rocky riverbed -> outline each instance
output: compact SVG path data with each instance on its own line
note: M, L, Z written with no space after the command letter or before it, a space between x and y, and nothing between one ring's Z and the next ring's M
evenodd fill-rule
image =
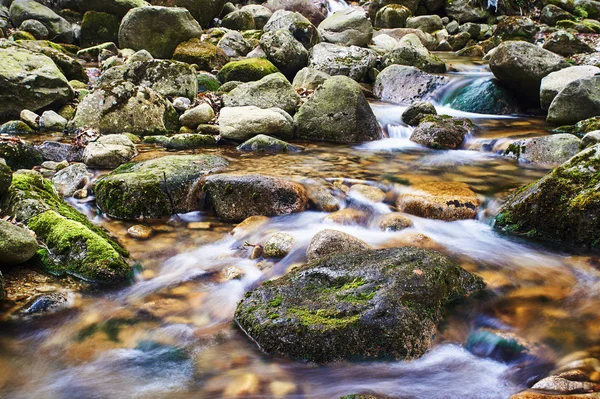
M404 0L355 2L305 0L256 2L213 0L0 0L0 396L8 398L441 398L600 398L600 271L598 253L600 245L600 3L594 0L505 2Z

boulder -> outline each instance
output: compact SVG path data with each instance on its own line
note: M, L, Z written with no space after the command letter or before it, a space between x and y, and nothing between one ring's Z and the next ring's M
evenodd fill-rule
M304 148L300 146L290 144L284 141L266 135L260 134L244 142L237 147L237 151L248 152L271 153L278 153L282 152L293 153L304 151Z
M454 20L461 22L459 23L484 21L490 16L490 12L487 9L487 4L482 0L445 0L445 9L447 16Z
M558 21L568 20L575 21L575 16L568 12L557 6L552 4L547 4L541 11L540 18L540 22L541 22L550 26L555 26Z
M562 164L578 153L582 144L582 140L572 134L556 134L547 136L537 137L515 141L505 150L505 154L514 156L521 162L526 162L548 164Z
M32 19L23 21L19 29L23 31L27 32L33 35L36 39L41 40L48 39L49 33L48 29L46 28L44 24L39 21Z
M540 179L516 191L506 202L495 219L495 227L511 233L563 244L597 248L600 242L600 199L597 194L598 174L600 167L600 145L594 145L581 152Z
M446 72L446 64L438 57L430 53L417 36L412 34L409 34L401 38L396 48L384 56L382 62L385 67L395 64L413 66L428 73L442 73Z
M294 131L294 121L290 115L283 110L278 108L273 108L263 109L253 106L243 106L241 107L226 107L221 109L219 121L219 131L222 138L237 141L244 141L261 134L273 136L284 139L288 139L292 138Z
M554 32L547 36L543 48L557 54L564 56L570 56L581 53L593 53L595 50L582 40L572 34L562 30Z
M202 198L201 188L199 182L201 177L211 172L221 170L227 166L228 162L223 158L212 155L172 155L136 163L129 163L121 166L109 174L99 179L95 186L96 200L101 211L112 217L120 219L161 218L180 212L187 212L199 210Z
M35 236L21 227L4 220L0 218L0 258L3 266L12 266L24 263L34 257L38 249L38 244Z
M157 6L180 7L188 10L196 21L202 26L208 26L213 20L219 16L227 0L149 0L152 4Z
M189 109L180 116L180 122L183 126L188 127L193 129L197 128L201 124L205 124L209 122L214 118L215 114L213 108L207 103L203 103L195 107Z
M97 140L88 144L84 151L83 158L84 163L90 168L105 169L113 169L129 161L138 154L135 145L126 135L114 134L107 136L102 136Z
M74 118L69 125L71 129L84 129L89 128L96 129L102 134L118 134L124 132L140 135L151 135L162 134L178 129L178 115L171 103L157 92L148 87L138 87L129 82L121 81L114 81L96 89L85 97L78 107Z
M121 48L130 48L137 51L144 49L148 51L156 58L171 58L179 44L202 35L202 29L187 9L174 7L163 7L153 6L135 8L128 12L121 22L119 33L119 44Z
M10 19L13 25L17 27L27 20L36 20L42 23L48 31L49 37L59 42L68 43L73 43L75 39L73 29L70 23L49 8L33 0L14 0L11 5L10 10Z
M279 232L274 234L267 239L264 244L263 249L263 257L268 258L282 258L288 255L292 249L294 245L295 241L293 237L286 233Z
M600 116L598 117L594 117L580 121L573 125L569 125L561 126L553 130L553 133L571 133L576 135L581 136L593 131L600 130Z
M195 99L198 92L197 72L189 65L181 62L166 60L152 60L147 62L138 61L130 62L124 65L116 66L105 71L97 81L97 86L103 86L110 82L121 81L127 81L137 86L150 88L162 95L168 97L185 97L191 99Z
M0 48L0 119L18 115L24 108L34 112L42 108L59 106L70 100L73 95L73 91L67 79L50 58L44 55L34 53L26 50L13 48Z
M553 100L560 91L564 89L567 85L576 80L593 76L600 73L600 68L593 66L583 65L581 66L572 66L549 74L542 79L540 87L540 101L542 109L548 109Z
M289 30L296 39L308 50L321 41L320 35L317 29L308 19L298 12L283 10L276 10L265 25L263 29L265 33L268 32L284 28Z
M582 148L586 148L590 146L595 144L600 143L600 130L595 130L597 131L592 131L584 135L581 140L581 146Z
M171 150L187 150L208 147L216 145L217 141L216 137L212 135L202 134L183 133L181 134L176 134L170 137L160 144L165 148Z
M444 26L441 18L437 15L422 15L406 19L405 27L411 29L418 29L428 33L431 33L442 30Z
M41 114L39 121L40 130L44 131L55 132L62 132L66 128L67 124L67 120L57 113L53 111L46 111Z
M312 68L328 74L332 76L337 75L345 75L357 81L361 81L365 79L368 71L376 65L377 57L373 51L355 46L345 46L329 43L319 43L310 50L308 67Z
M330 229L325 229L314 235L311 240L306 251L306 257L308 262L318 261L332 254L341 253L343 254L370 250L371 246L365 242L347 233L341 231Z
M402 39L405 36L411 34L416 35L424 46L430 51L435 49L438 44L437 40L430 34L417 29L399 28L393 29L381 29L374 32L374 38L381 35L386 35L398 41Z
M256 28L253 16L249 11L237 9L232 12L228 13L222 20L222 25L224 28L241 31L250 30L257 29Z
M231 81L249 82L259 80L268 75L279 71L269 60L261 58L251 58L249 59L229 62L221 69L217 75L217 78L223 83Z
M242 57L247 56L249 52L253 49L253 45L246 40L241 33L237 31L229 30L220 38L216 46L221 49L227 56L232 57Z
M9 121L1 125L0 126L0 134L6 135L7 134L29 134L34 132L29 125L22 121L18 120L12 120L14 121Z
M263 34L260 40L260 45L266 56L275 66L289 78L292 79L298 71L307 65L308 59L308 52L304 46L297 40L293 36L288 29L283 28L276 30L270 31Z
M516 97L496 79L483 78L478 79L454 92L447 100L446 105L461 111L493 115L510 115L522 113Z
M418 125L423 118L428 115L437 115L437 111L435 107L432 103L425 101L414 101L402 114L402 121L410 126L414 126Z
M118 40L118 33L120 25L120 20L117 16L105 12L93 11L87 11L84 15L81 25L80 41L81 47L89 47L111 42L115 44Z
M379 125L375 116L359 85L350 78L343 76L334 76L326 81L313 95L307 102L302 105L294 117L297 127L297 136L303 139L344 143L368 141L379 139L382 135Z
M54 187L37 172L29 171L19 171L13 175L13 183L9 191L2 199L0 206L4 215L8 215L25 224L30 230L34 231L37 237L43 244L37 252L39 259L46 270L55 274L68 274L91 282L108 285L122 284L131 278L131 270L125 259L128 254L121 246L111 239L105 231L90 222L85 215L70 206L56 194Z
M264 109L277 107L282 109L292 116L295 113L300 99L296 91L285 77L280 73L275 73L266 76L258 81L241 84L224 96L223 100L225 107L255 106Z
M53 176L52 181L59 195L63 197L73 197L76 191L84 188L88 183L92 175L88 171L86 165L82 163L75 163L70 165L59 171Z
M548 109L547 122L555 124L569 124L600 115L600 74L595 76L579 79L569 83L558 93L552 101Z
M149 6L150 4L143 0L74 0L76 7L74 8L83 13L91 10L95 11L99 11L115 15L120 19L126 15L128 11L134 8Z
M353 46L365 47L371 40L373 33L373 27L362 9L349 7L336 12L321 22L318 27L320 33L323 39L328 42L348 46Z
M461 299L482 288L484 284L481 279L463 270L456 264L437 252L409 247L336 254L303 266L248 293L238 306L234 319L250 337L268 354L284 356L288 358L322 363L343 360L414 359L423 355L432 345L436 327L446 304L454 300Z
M390 65L378 74L374 85L373 92L377 97L384 101L402 104L409 104L415 101L425 99L433 93L437 89L444 86L449 81L444 77L430 74L422 71L414 67L399 65Z
M422 145L435 149L456 149L460 147L469 131L473 126L470 120L463 118L455 118L445 115L430 115L421 119L419 125L415 128L410 137L410 140Z
M410 14L415 14L417 11L419 3L419 0L374 0L370 2L368 10L368 14L371 20L374 20L378 11L382 8L389 5L397 5L405 7L412 13Z
M537 25L530 18L519 16L508 16L499 22L493 35L504 41L515 40L521 40L532 43L535 41L535 37L539 29Z
M194 38L178 45L173 55L174 60L190 64L196 64L200 70L209 71L220 69L229 62L229 56L220 48L208 42L202 42L199 38Z
M255 24L255 29L262 29L271 17L273 13L270 9L264 6L260 5L249 4L242 7L241 10L249 12L252 16Z
M23 169L30 169L35 166L40 165L43 161L41 154L33 146L18 138L14 137L0 136L0 156L10 168L14 170Z
M378 28L405 28L407 19L412 15L411 11L406 7L401 5L395 4L390 4L383 7L377 11L375 18L374 26Z
M39 162L46 161L61 162L66 160L68 162L81 162L83 159L83 154L84 148L82 147L64 143L60 143L55 141L47 141L36 147L36 149L43 159Z
M279 216L303 211L309 206L305 188L300 184L277 177L253 174L218 174L207 177L205 181L204 189L209 198L218 217L223 220L237 222L241 221L251 216Z
M530 43L519 41L509 41L501 44L495 49L489 63L491 69L497 79L523 98L524 102L528 105L536 106L539 105L539 93L541 80L550 73L571 66L564 58Z
M400 194L397 199L396 204L398 211L407 213L421 217L449 221L465 219L476 219L479 208L479 200L476 194L469 188L467 184L460 182L429 182L410 186L415 191Z
M331 77L329 74L325 73L313 68L305 67L298 72L295 76L293 80L292 85L295 89L301 88L309 90L315 90L322 85L325 81Z

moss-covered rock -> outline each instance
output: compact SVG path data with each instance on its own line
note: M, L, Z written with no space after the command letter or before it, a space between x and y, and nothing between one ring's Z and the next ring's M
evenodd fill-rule
M70 43L74 42L75 37L72 25L66 20L47 7L33 0L16 0L12 2L10 9L10 19L14 26L20 26L25 20L36 20L42 23L47 29L50 37L59 42Z
M254 106L265 109L274 107L282 109L292 116L295 112L300 100L300 98L295 90L283 74L279 73L274 73L266 76L258 81L241 84L224 96L223 100L225 107Z
M34 111L50 106L58 106L70 100L73 95L73 91L64 75L49 57L23 49L11 48L0 48L0 119L12 116L18 116L22 109Z
M343 76L334 76L326 81L307 102L302 105L295 116L298 137L305 139L346 143L376 140L381 137L381 133L378 122L359 85L349 77Z
M185 150L201 148L206 147L215 146L217 142L215 136L202 134L182 133L184 134L177 134L170 137L165 142L161 143L166 149L179 150Z
M407 19L412 16L412 12L405 6L398 4L389 4L379 9L376 14L375 19L374 26L380 28L404 28L406 24Z
M447 115L428 115L420 120L419 124L411 134L410 140L422 145L435 149L457 149L463 143L464 139L473 125L469 119L463 118L454 118Z
M89 281L105 284L113 284L123 282L130 278L132 272L124 258L128 253L114 241L100 228L94 225L82 214L70 206L59 197L50 182L46 180L38 172L20 171L13 175L13 182L8 192L2 199L1 206L4 215L9 215L33 230L44 245L38 252L39 258L46 269L54 273L61 274L67 273Z
M80 43L82 47L89 47L108 42L117 42L120 23L120 19L115 15L104 12L93 11L89 11L84 14L83 19L81 24Z
M301 13L281 9L276 11L275 11L263 28L264 32L269 32L284 28L289 30L296 39L307 49L311 48L322 40L320 35L315 25Z
M101 211L112 217L120 219L159 218L171 215L177 212L187 212L199 209L202 195L198 182L201 176L216 170L220 170L228 165L227 161L221 157L209 155L183 155L181 156L167 156L137 163L131 163L123 165L99 180L95 185L96 201Z
M14 121L9 121L1 125L0 126L0 134L27 134L35 132L29 125L22 121L18 120L12 120Z
M43 161L41 154L32 146L20 139L12 137L0 137L0 158L3 158L8 166L13 170L22 169L30 169L36 165L40 165Z
M248 152L271 153L287 152L290 153L300 152L304 150L304 148L300 146L290 144L284 141L266 135L260 134L246 141L237 147L238 151Z
M229 62L221 69L217 75L217 78L222 82L236 81L247 82L259 80L268 75L279 71L271 62L263 58L250 58L242 60Z
M178 114L170 102L157 92L148 87L139 87L125 81L113 81L98 88L84 98L79 105L74 118L69 124L69 129L79 129L92 128L96 129L102 134L119 134L123 132L127 132L139 135L155 135L177 130L179 126Z
M251 216L278 216L303 211L309 206L305 188L300 184L277 177L253 174L218 174L206 178L204 189L208 195L219 218L229 221L241 221Z
M148 6L150 4L143 0L73 0L76 5L76 9L82 12L90 11L90 10L104 12L113 14L120 18L124 17L131 8Z
M536 35L539 29L537 25L530 19L526 17L515 16L511 16L503 19L499 22L495 31L494 35L500 38L504 41L513 40L521 40L533 43Z
M119 31L119 44L121 48L130 48L136 50L146 50L156 58L170 59L179 44L196 37L201 37L202 31L200 25L185 8L173 7L140 7L131 10L122 20Z
M227 0L150 0L151 4L159 6L176 7L181 7L187 9L192 15L202 26L206 27L212 22L214 18L218 17L222 9Z
M600 195L597 188L600 183L600 145L594 145L581 152L539 180L516 191L507 201L495 219L495 226L508 232L548 241L595 248L600 248Z
M593 117L578 122L574 125L569 125L561 126L553 130L554 133L571 133L581 137L590 132L600 130L600 117Z
M484 285L481 279L467 272L440 253L411 247L335 254L299 268L277 280L267 283L248 293L238 306L234 319L265 352L295 359L313 361L321 363L339 360L412 359L422 356L432 344L436 326L448 302L464 298Z
M217 91L221 87L221 83L216 77L215 75L205 72L200 72L197 77L198 85L198 92Z
M201 41L199 38L194 38L178 45L173 55L173 59L177 61L198 65L199 69L206 71L218 70L220 69L229 62L229 56L220 48L210 43Z

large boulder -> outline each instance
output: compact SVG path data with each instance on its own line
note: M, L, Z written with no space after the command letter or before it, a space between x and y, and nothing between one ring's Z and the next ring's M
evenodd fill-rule
M279 355L294 359L312 361L320 363L342 360L413 359L420 357L431 347L436 328L446 305L451 301L461 299L482 288L484 284L481 279L469 273L438 252L411 247L397 248L335 254L303 266L248 293L238 306L234 319L252 339L268 354Z
M135 145L127 136L116 134L115 135L103 136L97 140L88 144L85 149L83 156L84 163L91 168L104 169L113 169L129 161L138 154Z
M508 16L499 22L495 31L494 32L494 36L499 37L502 41L517 40L521 40L533 43L539 28L530 18L518 16Z
M497 80L488 78L482 78L476 80L452 93L452 94L447 100L447 105L454 109L469 112L494 115L506 115L517 114L521 112L518 102L514 95Z
M594 52L594 49L585 42L576 36L564 30L559 30L561 31L554 32L547 36L543 48L552 52L566 57L581 53L589 53Z
M48 31L49 37L59 42L68 43L73 43L75 38L72 26L69 22L57 14L49 8L33 0L14 0L11 5L10 10L10 19L14 26L19 27L25 20L36 20L42 23Z
M76 7L80 12L95 11L103 12L115 15L120 19L126 15L129 10L139 7L149 6L150 4L144 0L74 0Z
M600 244L600 200L597 189L600 166L600 145L597 144L583 151L539 180L517 190L507 201L495 219L495 226L511 233L553 242L597 248Z
M428 73L442 73L446 72L446 64L438 57L430 53L417 36L413 34L408 34L402 38L394 49L383 57L383 65L387 66L395 64L413 66Z
M35 171L19 171L13 175L13 183L9 191L2 199L0 206L4 215L8 215L25 224L30 230L34 231L37 237L43 244L38 251L38 256L47 271L57 274L69 274L87 281L103 284L116 284L126 282L131 276L131 270L124 257L128 254L123 248L109 237L105 231L90 222L87 217L70 206L58 196L52 184Z
M540 22L541 22L550 26L555 26L558 21L570 20L573 21L575 20L575 16L568 12L557 6L552 4L547 4L541 11L540 18Z
M421 119L419 125L415 128L410 137L410 140L422 145L435 149L456 149L460 147L469 131L473 126L469 119L461 118L455 118L445 115L428 115Z
M449 81L444 77L430 74L422 71L414 67L399 65L391 65L379 73L376 79L373 91L376 96L385 101L403 104L409 104L415 101L424 99L431 95L435 90L445 85Z
M354 46L345 46L329 43L319 43L310 50L309 57L309 67L331 75L345 75L357 81L362 81L366 76L368 71L375 66L377 59L375 53L371 50Z
M235 81L248 82L258 80L270 74L280 72L269 60L262 58L251 58L237 61L232 61L228 63L221 69L217 75L217 78L222 82Z
M594 66L584 65L579 66L572 66L549 74L542 79L540 87L540 101L542 109L548 109L553 100L560 91L564 89L567 85L576 80L593 76L600 73L600 68Z
M307 65L308 59L308 52L304 46L296 39L288 29L284 28L276 30L270 31L263 34L260 40L260 45L269 60L281 71L289 78L292 79L298 71Z
M185 8L162 7L152 6L154 7L142 7L133 9L123 18L119 31L119 44L121 48L130 48L136 50L146 50L157 58L171 58L177 46L181 43L202 35L202 29L200 25Z
M136 163L125 164L98 180L95 187L96 201L101 211L112 217L121 219L156 218L166 217L178 212L188 212L200 209L202 194L199 182L201 177L211 172L220 170L227 166L228 162L223 158L212 155L172 155Z
M195 19L203 26L207 26L212 22L214 18L218 17L221 12L226 1L224 0L149 0L153 5L184 8L188 10Z
M63 74L49 57L22 49L10 48L0 48L0 119L7 118L11 116L18 116L24 108L34 112L40 109L52 106L58 106L65 103L73 97L73 90Z
M445 27L440 16L436 15L423 15L419 16L413 17L406 20L406 28L414 29L418 29L428 33L431 33L442 30Z
M375 116L359 85L350 78L343 76L334 76L326 81L313 95L308 101L301 106L294 119L297 125L297 136L304 139L348 143L376 140L382 137L379 125Z
M555 124L569 124L573 123L596 116L600 116L600 75L596 75L591 77L583 78L574 81L570 83L556 95L549 107L548 111L547 122Z
M296 39L307 49L309 49L321 41L321 37L317 29L308 19L298 12L283 10L276 10L263 28L264 32L268 32L284 28L289 30Z
M206 178L204 188L219 218L228 221L239 222L251 216L273 216L284 215L303 211L309 206L306 191L301 184L293 182L277 177L252 174L216 174Z
M179 44L175 50L173 57L174 60L190 64L196 64L200 70L209 71L220 69L230 61L229 56L220 48L210 43L201 41L199 38L194 38L190 40Z
M328 42L348 46L355 45L353 46L365 47L371 40L373 33L373 28L371 23L366 16L364 10L356 8L347 8L336 12L321 22L318 27L320 33L323 39Z
M117 134L125 132L141 135L151 135L162 134L178 129L178 115L171 103L158 93L149 87L138 87L129 82L121 81L114 81L98 88L84 98L77 108L76 114L70 125L70 129L80 129L91 128L96 129L102 134Z
M445 0L445 10L448 17L461 23L470 22L476 22L485 20L490 16L490 12L487 9L487 3L482 0Z
M153 60L145 62L141 61L136 61L123 65L112 67L103 73L97 82L97 86L102 86L110 82L119 81L127 81L132 83L137 86L150 88L162 95L168 97L185 97L191 99L195 99L198 91L198 84L196 70L189 65L181 62L167 60Z
M298 72L293 79L292 86L297 89L302 88L310 90L315 90L331 77L330 75L324 72L317 70L313 68L305 67Z
M541 80L550 73L571 66L564 58L530 43L521 41L509 41L501 44L496 48L491 57L489 65L496 78L516 93L522 97L526 105L536 106L539 105L539 93Z
M36 238L23 228L2 219L0 219L0 258L3 266L8 266L22 264L34 257L38 249L38 244Z
M553 135L530 138L516 141L510 144L504 154L515 156L521 162L527 162L547 164L562 164L578 153L582 144L582 140L572 134L555 134Z
M225 107L221 109L219 123L219 131L222 138L237 141L244 141L253 137L261 134L278 137L284 139L289 139L293 137L294 129L294 121L290 115L283 110L278 108L272 108L264 109L253 106L242 106L238 107Z
M300 99L296 91L285 77L280 73L276 73L268 75L260 80L242 84L237 87L224 96L223 100L225 107L255 106L263 109L276 107L282 109L292 116L295 113Z

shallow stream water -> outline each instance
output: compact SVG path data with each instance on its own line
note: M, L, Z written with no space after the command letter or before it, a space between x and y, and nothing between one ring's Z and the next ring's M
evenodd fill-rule
M440 113L470 117L477 127L461 149L453 151L428 150L409 141L411 128L401 123L403 106L372 101L374 111L388 138L359 145L306 144L306 151L298 154L240 154L231 146L196 151L219 154L231 161L230 170L279 175L300 180L310 179L332 187L359 182L379 186L391 195L424 181L465 181L480 197L483 205L478 220L447 222L411 217L414 227L398 232L383 232L369 222L358 225L339 225L325 219L328 214L314 211L274 218L247 234L230 235L233 225L219 221L209 212L193 212L168 221L154 221L155 234L149 241L140 241L127 236L126 229L135 223L110 220L97 213L91 202L73 203L117 237L141 266L133 285L109 293L92 291L70 296L68 308L49 315L6 320L0 327L0 397L13 399L78 398L336 398L349 393L370 392L397 398L505 398L526 387L527 379L537 372L475 355L464 349L468 336L475 328L486 327L509 331L538 346L550 364L579 351L597 351L600 344L600 263L598 257L502 235L491 227L491 220L500 202L511 190L543 176L550 167L518 163L497 153L513 139L548 134L552 128L536 117L466 114L443 105L448 92L478 79L492 79L486 65L457 63L449 85L432 97ZM265 280L278 277L303 260L310 237L326 227L345 231L379 248L411 244L438 249L487 281L488 292L448 311L437 335L435 346L421 359L403 362L341 363L324 366L289 361L264 355L232 322L236 304L245 292ZM279 262L248 259L248 244L262 244L270 234L281 230L295 236L294 250ZM362 197L343 196L342 205L363 211L371 222L380 214L393 211L388 204L372 203ZM166 154L155 146L140 146L140 160Z

